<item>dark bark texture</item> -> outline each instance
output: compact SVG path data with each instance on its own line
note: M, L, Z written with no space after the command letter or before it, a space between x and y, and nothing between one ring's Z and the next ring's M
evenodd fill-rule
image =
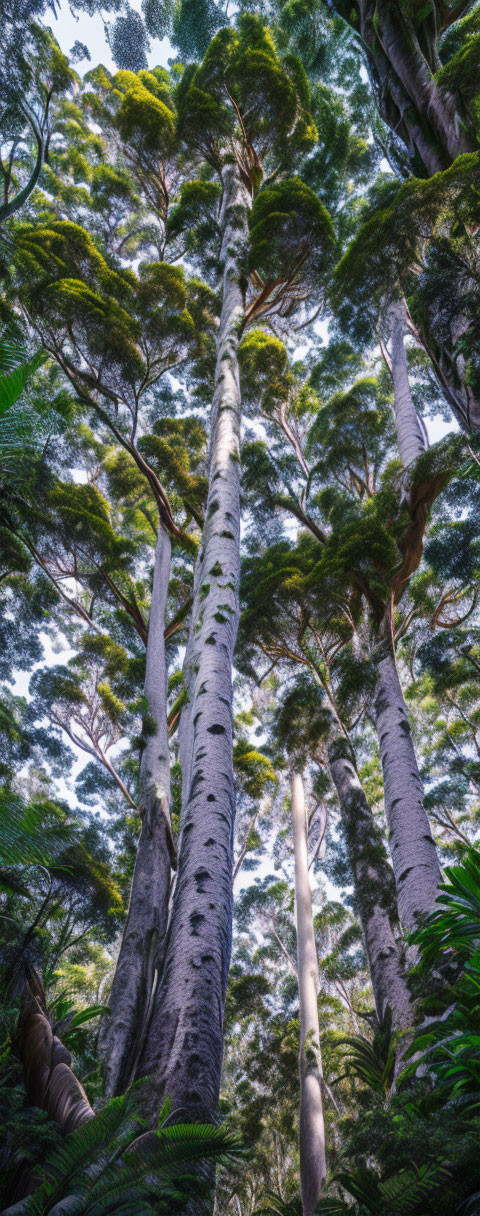
M356 906L361 925L378 1019L382 1021L390 1008L394 1030L404 1030L411 1024L412 1016L411 999L405 976L405 959L400 937L400 930L394 877L382 839L357 772L353 750L339 723L333 723L328 742L328 753L330 772L337 792L353 880Z
M405 929L413 929L420 916L431 911L435 901L440 880L440 870L435 846L423 802L424 791L418 767L407 711L399 678L388 622L384 626L384 637L380 647L377 663L378 677L373 706L383 772L385 809L389 829L391 853L396 885L399 917Z
M107 1096L122 1093L133 1079L152 1010L162 960L167 923L171 875L172 839L170 820L170 785L167 710L167 678L164 635L166 603L170 569L170 538L160 524L156 547L153 586L147 645L145 691L151 717L155 720L156 729L147 737L140 768L140 806L142 824L132 884L129 908L109 1000L110 1014L104 1019L99 1037L99 1050L104 1062Z

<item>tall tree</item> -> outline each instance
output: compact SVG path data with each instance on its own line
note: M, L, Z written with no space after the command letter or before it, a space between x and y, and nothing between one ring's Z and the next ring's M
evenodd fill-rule
M297 956L300 1020L300 1111L299 1118L300 1140L300 1169L303 1216L312 1216L321 1195L326 1173L325 1138L322 1098L322 1071L318 1006L318 965L314 932L306 832L306 810L302 774L293 772L291 782L291 811L295 861L295 894L297 937Z
M294 301L307 274L319 277L332 237L330 218L313 193L293 178L260 192L253 204L249 242L249 211L264 171L279 175L287 149L303 151L311 142L306 93L297 83L296 65L282 65L269 34L256 19L242 17L237 30L222 30L214 39L200 67L184 76L178 97L182 130L223 182L220 216L222 280L222 299L209 444L209 485L205 525L195 573L194 600L185 666L185 684L188 697L180 726L180 757L182 769L182 823L178 868L166 955L140 1072L156 1075L151 1102L159 1101L155 1094L169 1092L176 1106L211 1117L216 1107L220 1082L223 1013L231 943L233 836L235 806L232 759L232 661L237 628L240 549L240 436L241 402L237 351L244 325L261 309L280 310ZM245 292L250 269L253 300L246 303ZM276 239L269 245L267 237L275 231ZM282 228L275 221L282 213Z
M405 591L408 575L420 560L426 511L423 501L421 507L414 487L408 504L413 518L404 531L402 499L389 498L389 509L397 513L398 523L392 536L393 518L387 528L383 516L373 520L383 498L375 487L388 452L389 428L388 412L382 410L382 420L372 405L372 382L366 379L335 395L318 413L309 431L307 454L315 461L311 473L301 449L292 440L303 494L292 494L292 481L286 466L288 494L269 493L270 499L289 511L307 527L324 552L317 568L319 598L329 604L329 584L334 570L342 569L343 593L339 584L327 616L336 616L335 602L345 594L346 586L356 587L349 607L351 636L355 637L358 625L359 595L364 599L370 651L377 667L379 681L374 704L385 782L386 809L396 881L400 920L408 926L433 904L439 880L439 867L423 801L423 792L395 661L392 626L393 607ZM277 426L282 425L278 413L288 385L277 376L285 356L275 343L251 339L245 353L247 378L254 372L269 402L269 412ZM312 517L307 505L313 481L322 468L325 477L342 488L322 491L326 519ZM270 461L258 459L263 481L257 480L257 487L271 484L270 477L276 475ZM353 520L358 508L366 522L358 551L355 546L362 530ZM308 404L291 386L291 409L296 399L306 415ZM372 467L370 467L365 440L368 428L371 438ZM430 491L435 495L441 482L434 478ZM367 549L370 545L371 571L367 573ZM324 576L319 575L325 560ZM352 431L353 416L356 435Z

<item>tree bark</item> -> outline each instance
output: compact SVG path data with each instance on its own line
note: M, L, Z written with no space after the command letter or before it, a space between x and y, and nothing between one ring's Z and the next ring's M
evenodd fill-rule
M27 1102L46 1111L50 1119L55 1120L64 1134L72 1132L95 1115L83 1088L70 1067L72 1056L53 1032L47 1013L44 990L40 978L36 972L32 972L25 984L22 997L19 1025L19 1043L24 1071L24 1078Z
M395 300L390 306L388 311L391 339L391 360L394 397L395 420L398 448L402 464L405 470L418 459L427 449L428 445L425 430L416 410L411 396L404 339L406 328L406 308L403 300Z
M186 685L189 697L181 734L182 792L182 825L177 878L162 976L138 1076L152 1075L149 1103L152 1116L164 1094L170 1094L179 1117L212 1119L218 1102L223 1046L223 1015L231 947L233 842L235 806L232 746L232 667L239 612L240 523L240 472L239 453L241 402L238 363L238 347L244 321L244 270L248 237L248 212L251 200L235 163L227 163L222 170L223 190L221 214L223 281L222 309L218 336L209 461L209 486L204 533L197 561L194 604L186 666Z
M438 142L445 156L446 168L459 154L474 150L475 144L458 112L455 97L440 88L436 81L419 43L414 23L403 14L399 5L389 0L385 0L382 4L376 4L376 32L391 65L426 127L430 129L434 141Z
M464 113L459 99L441 88L436 82L434 74L440 65L436 45L438 36L434 17L431 31L427 31L427 23L433 17L429 11L420 26L415 26L395 0L357 0L358 28L364 45L369 51L368 59L382 116L395 136L401 135L411 155L417 151L429 177L448 167L459 154L474 150L476 146L474 138L468 129L468 115ZM350 16L343 12L348 21Z
M459 340L468 332L470 323L466 315L458 312L455 323L451 328L451 342L440 344L435 337L436 321L435 307L432 305L427 314L423 315L420 326L416 333L430 360L444 395L461 429L468 433L480 433L480 398L473 390L465 374L465 356L458 349ZM440 297L437 302L441 310L442 301Z
M393 1029L404 1031L412 1022L411 999L405 976L405 959L399 936L398 912L394 876L378 829L357 771L354 754L350 743L338 721L333 720L328 741L328 757L331 776L337 792L353 882L356 908L360 920L371 980L377 1016L381 1023L390 1008Z
M434 904L440 879L440 869L427 815L423 803L423 787L419 771L406 707L397 669L388 615L384 623L377 664L378 677L373 705L383 773L385 809L390 835L390 845L397 892L398 910L401 923L408 930L414 927L419 917L431 911Z
M300 1019L300 1045L299 1052L300 1098L299 1136L300 1146L300 1176L303 1216L312 1216L321 1196L326 1173L325 1136L322 1097L322 1067L318 1011L319 975L313 921L312 898L308 866L308 854L303 780L299 773L292 773L291 811L295 862L295 888L297 943L297 963Z
M99 1038L99 1050L106 1070L106 1091L108 1098L124 1091L134 1076L158 980L167 926L173 846L170 819L170 776L167 715L167 673L164 638L166 607L170 569L171 544L169 536L160 523L156 547L146 658L145 696L156 727L154 733L148 734L140 765L140 807L142 823L132 883L129 908L109 1001L110 1013L103 1021Z

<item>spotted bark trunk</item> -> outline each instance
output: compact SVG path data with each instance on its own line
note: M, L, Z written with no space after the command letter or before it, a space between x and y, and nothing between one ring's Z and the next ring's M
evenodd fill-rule
M360 920L371 980L377 1016L381 1022L390 1009L393 1029L404 1030L411 1024L412 1016L411 1000L405 977L405 959L399 936L398 912L394 877L380 833L377 827L357 770L353 750L339 722L333 721L328 742L328 757L331 776L337 792L353 882L356 908Z
M383 773L385 810L390 836L390 847L397 891L398 910L401 923L407 929L413 928L419 917L432 910L440 880L440 870L436 851L423 801L424 792L416 757L407 711L399 678L388 620L386 621L377 663L378 676L373 705Z
M297 964L300 1024L299 1070L300 1076L300 1112L299 1123L300 1175L303 1216L312 1216L321 1196L326 1173L325 1134L322 1098L322 1066L318 1010L319 977L313 919L312 898L309 873L303 777L295 772L292 776L291 809L295 864L295 896L297 939Z
M406 308L403 300L396 300L389 307L389 319L391 339L391 354L392 376L394 388L394 400L395 422L399 455L405 470L414 463L427 449L428 443L425 428L417 413L411 395L404 339L406 330Z
M99 1050L105 1066L107 1097L123 1092L133 1078L149 1019L158 982L167 925L170 884L172 845L170 818L170 778L166 700L167 676L164 635L166 607L170 570L171 545L169 536L160 524L156 546L151 607L147 642L145 692L151 718L155 721L155 732L147 735L140 768L140 807L142 822L127 917L109 1001L110 1013L104 1020L99 1039Z
M181 735L182 789L182 824L177 878L162 976L138 1074L153 1076L150 1099L152 1114L163 1096L169 1093L179 1117L211 1119L217 1106L222 1061L224 1005L231 947L233 837L235 806L232 748L232 667L239 612L240 529L240 474L239 451L241 404L238 364L238 347L244 321L243 277L247 247L250 197L235 164L228 163L223 169L222 230L223 294L218 340L209 460L209 486L205 526L197 563L191 637L186 663L186 682L189 698Z

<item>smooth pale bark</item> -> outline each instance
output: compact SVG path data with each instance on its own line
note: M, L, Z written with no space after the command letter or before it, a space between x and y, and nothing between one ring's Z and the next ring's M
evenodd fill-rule
M415 462L427 449L428 445L425 430L415 408L411 395L404 341L406 329L406 308L403 300L396 300L390 305L388 315L391 339L391 365L394 393L395 424L400 458L405 469Z
M397 892L399 918L405 929L413 929L419 917L431 911L435 901L440 880L440 870L436 851L423 801L424 791L419 771L405 702L398 674L391 635L390 620L386 618L377 663L378 676L373 705L383 773L385 812L389 829L390 848Z
M312 898L308 865L308 853L303 779L299 773L293 773L291 785L291 811L295 864L295 892L297 943L297 964L300 1024L299 1070L300 1076L300 1115L299 1119L300 1175L303 1216L312 1216L321 1196L326 1173L325 1134L322 1098L322 1067L318 1010L319 975L313 920Z
M71 1068L71 1056L69 1052L53 1032L48 1016L43 985L37 973L32 971L24 986L19 1021L19 1043L23 1066L27 1103L45 1110L49 1118L57 1122L63 1133L68 1134L95 1116L84 1090Z
M394 877L384 846L356 768L354 753L339 721L334 718L328 740L328 757L330 773L337 792L353 882L356 908L360 920L378 1020L382 1021L390 1008L394 1030L405 1030L412 1022L411 999L405 976L405 959L399 936L398 912Z
M110 1013L103 1021L99 1038L99 1051L105 1065L107 1097L123 1092L134 1076L157 986L167 926L172 854L172 836L170 822L170 776L167 715L167 674L164 637L166 607L170 570L171 544L169 536L160 524L156 546L152 595L147 643L145 693L150 715L156 722L155 732L148 735L141 759L139 801L142 823L132 883L129 908L109 1000Z
M223 299L218 337L209 462L209 487L204 532L197 562L191 636L186 663L186 683L189 699L181 734L182 792L182 825L176 885L162 975L138 1075L152 1077L149 1102L152 1115L165 1093L170 1095L179 1117L211 1119L217 1107L222 1062L224 1005L231 948L233 835L235 808L232 745L232 667L239 612L240 529L240 474L239 451L241 404L238 364L238 347L244 320L244 269L248 237L248 212L251 200L235 163L227 163L222 170L223 192L221 215L223 280Z

